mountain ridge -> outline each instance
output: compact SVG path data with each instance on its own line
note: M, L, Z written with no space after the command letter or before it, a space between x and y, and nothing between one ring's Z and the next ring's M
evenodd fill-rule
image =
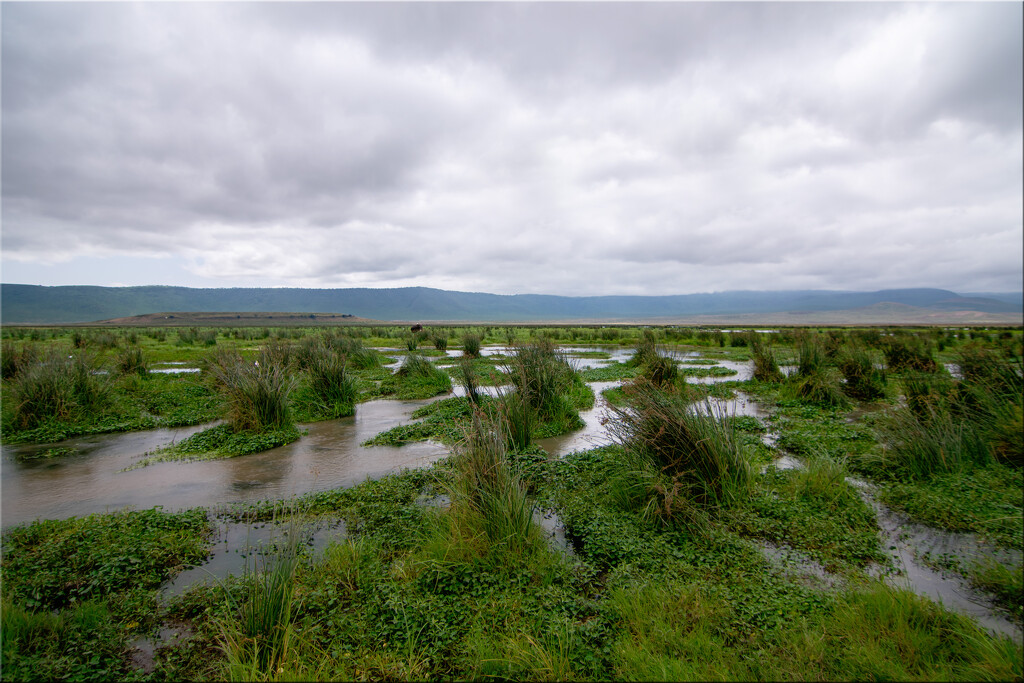
M194 288L162 285L127 287L107 287L84 285L44 286L0 283L0 321L4 324L38 324L87 323L171 311L216 312L312 311L385 321L453 321L529 322L587 320L642 320L809 312L813 313L865 309L884 302L944 313L968 311L1013 319L1022 312L1021 293L958 294L949 290L930 288L887 289L870 292L836 290L732 291L660 296L619 295L576 297L541 294L502 295L477 292L461 292L422 287L380 289L358 288L328 289L288 288Z

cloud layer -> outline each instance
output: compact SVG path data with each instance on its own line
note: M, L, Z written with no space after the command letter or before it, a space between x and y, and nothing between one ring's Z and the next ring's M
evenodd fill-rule
M426 286L497 293L662 294L735 289L941 287L962 291L1008 291L1022 288L1022 12L1020 4L608 3L215 3L93 4L7 3L2 6L3 281L38 284L168 284L224 286Z

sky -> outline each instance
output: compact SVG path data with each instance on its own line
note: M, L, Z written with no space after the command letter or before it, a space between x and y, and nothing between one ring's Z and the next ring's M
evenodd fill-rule
M657 295L736 290L943 288L959 292L1020 292L1024 275L1024 83L1021 3L505 3L75 3L2 3L2 112L2 282L49 285L175 285L199 287L426 287L502 294Z

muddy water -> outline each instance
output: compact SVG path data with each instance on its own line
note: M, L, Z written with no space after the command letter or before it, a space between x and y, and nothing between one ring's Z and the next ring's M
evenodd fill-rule
M61 518L103 512L132 506L140 509L160 505L170 510L221 503L285 498L304 493L350 485L400 468L424 466L447 455L447 448L430 442L411 443L401 447L361 447L360 443L391 427L412 421L411 412L428 402L380 400L359 404L353 417L302 426L310 432L296 442L262 453L224 460L161 463L124 472L147 452L189 436L206 426L76 438L55 445L73 450L75 454L33 461L19 461L14 455L21 450L38 450L40 446L2 446L2 525L7 526L41 518Z
M911 522L906 515L890 509L875 499L872 485L849 476L846 481L856 488L864 500L875 512L883 537L883 545L891 549L899 574L882 576L887 583L926 596L952 610L975 618L981 626L993 633L1009 636L1018 643L1024 641L1021 626L1006 618L994 605L992 597L971 587L965 580L953 574L934 569L921 560L927 552L936 557L943 554L966 559L993 557L1011 566L1019 566L1022 560L1020 551L997 555L974 535L946 532Z

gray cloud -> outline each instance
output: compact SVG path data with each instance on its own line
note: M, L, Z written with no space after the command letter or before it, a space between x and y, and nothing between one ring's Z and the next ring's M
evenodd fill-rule
M160 260L161 284L301 286L432 286L479 291L575 294L650 293L801 287L856 289L914 285L978 291L1022 288L1022 13L1020 4L648 3L9 3L2 5L3 260L7 271L53 278L53 262L83 274L96 262L89 284L145 284L145 267L112 272L109 259Z

